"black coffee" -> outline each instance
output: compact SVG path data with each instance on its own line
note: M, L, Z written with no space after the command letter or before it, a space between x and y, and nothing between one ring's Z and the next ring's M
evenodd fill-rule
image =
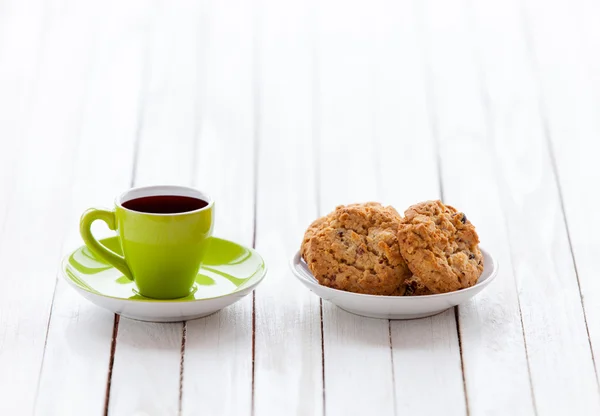
M127 201L122 204L125 208L139 212L161 214L171 214L187 212L197 210L206 207L209 203L201 199L186 196L164 195L160 195L154 196L143 197Z

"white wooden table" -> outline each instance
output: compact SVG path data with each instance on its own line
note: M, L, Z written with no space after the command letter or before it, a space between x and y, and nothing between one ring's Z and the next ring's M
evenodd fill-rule
M0 415L378 415L600 415L600 393L596 357L600 357L600 221L597 185L600 179L600 0L230 0L164 1L0 0L0 399ZM253 295L211 317L180 324L153 324L121 319L85 301L56 277L60 257L79 245L78 218L85 207L110 205L115 195L131 186L159 183L194 185L216 195L218 213L215 234L258 248L269 264L269 275ZM353 316L318 298L294 280L287 265L310 221L341 203L377 200L403 209L413 202L439 197L467 212L486 247L501 261L501 273L492 286L468 303L433 318L392 322Z

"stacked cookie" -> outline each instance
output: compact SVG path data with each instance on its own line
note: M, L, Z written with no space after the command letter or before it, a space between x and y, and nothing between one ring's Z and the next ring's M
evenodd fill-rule
M463 213L438 201L427 201L408 207L403 218L394 208L372 202L337 207L333 212L313 222L306 231L301 249L301 255L320 284L337 289L366 294L381 295L423 295L450 292L475 285L483 270L483 257L478 247L479 240L475 228Z

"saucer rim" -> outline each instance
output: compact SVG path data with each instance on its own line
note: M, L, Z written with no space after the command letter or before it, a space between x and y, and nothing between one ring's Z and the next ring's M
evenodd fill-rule
M417 302L421 300L449 298L461 294L467 294L470 292L478 292L494 281L497 276L499 269L499 264L497 260L491 253L480 246L481 252L492 260L492 269L488 277L481 281L470 287L449 292L429 295L409 296L373 295L346 291L339 289L321 285L310 271L307 266L299 251L294 254L289 262L290 268L297 279L304 283L315 285L324 290L333 293L367 299L392 300L399 302Z
M71 255L76 251L82 249L85 245L78 246L63 257L60 263L60 269L58 273L61 275L62 279L66 281L68 285L75 289L84 291L93 295L125 302L160 304L174 304L199 303L236 295L237 294L247 293L253 289L264 280L268 270L267 264L262 256L254 248L223 238L211 236L210 238L231 242L250 250L255 255L259 257L262 262L262 272L255 282L243 288L244 282L233 291L222 295L199 299L190 299L184 300L184 298L172 299L153 299L149 298L143 299L131 299L107 295L92 289L92 290L78 284L71 279L66 272L66 266ZM115 235L98 240L101 241L110 238L115 238Z

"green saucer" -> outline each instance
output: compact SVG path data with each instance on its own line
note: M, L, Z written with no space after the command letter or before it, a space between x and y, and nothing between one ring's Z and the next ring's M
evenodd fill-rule
M84 245L67 256L62 262L61 273L68 284L82 296L98 306L125 317L138 320L156 322L175 322L191 320L212 314L238 301L251 292L265 277L267 269L262 257L254 250L224 239L210 237L203 264L200 269L190 295L179 299L163 300L150 299L139 294L134 283L129 280L119 271L96 256ZM118 237L111 237L99 241L105 246L115 252L122 253Z
M197 301L214 298L240 291L258 281L264 276L266 269L264 261L256 251L233 242L211 236L203 264L197 277L193 288L189 296L165 302ZM86 246L82 246L68 256L63 267L65 277L81 289L98 295L121 299L140 301L161 302L166 301L147 298L138 293L135 284L128 279L112 266L94 255ZM111 237L99 241L105 246L118 254L123 254L117 237Z

